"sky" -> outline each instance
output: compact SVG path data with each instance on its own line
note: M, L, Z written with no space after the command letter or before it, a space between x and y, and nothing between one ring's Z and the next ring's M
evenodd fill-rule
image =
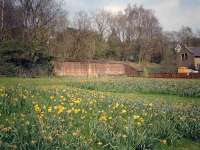
M78 11L82 10L90 12L92 12L99 9L102 9L115 13L118 11L123 11L130 2L130 4L134 4L143 5L145 9L146 8L149 9L153 9L156 17L159 19L160 24L166 32L167 31L175 31L179 30L182 26L189 26L194 30L200 29L200 0L64 0L64 7L69 13L73 14Z

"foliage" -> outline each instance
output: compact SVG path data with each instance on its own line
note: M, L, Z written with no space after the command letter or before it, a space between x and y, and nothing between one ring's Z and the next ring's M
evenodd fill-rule
M108 39L108 42L109 48L106 53L107 54L105 54L107 58L120 58L120 50L121 52L120 43L121 43L120 39L117 35L116 31L114 29Z
M40 69L41 69L45 70L43 72L49 73L47 72L51 70L51 67L52 69L50 62L51 58L47 52L47 48L45 46L41 46L40 43L34 42L30 44L25 43L18 40L12 40L8 41L5 41L0 44L0 58L1 56L0 64L2 64L0 70L0 74L5 75L14 76L26 74L28 75L32 75L37 74ZM31 69L33 71L30 73Z

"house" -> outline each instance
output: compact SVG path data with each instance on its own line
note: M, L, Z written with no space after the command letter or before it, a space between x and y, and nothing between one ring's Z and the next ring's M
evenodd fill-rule
M176 48L175 49L177 53L177 66L180 67L187 67L191 69L200 70L200 47L187 47L181 44L178 44Z

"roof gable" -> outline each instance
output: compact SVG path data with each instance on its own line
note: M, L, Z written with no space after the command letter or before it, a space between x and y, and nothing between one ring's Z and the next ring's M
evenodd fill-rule
M179 53L184 50L184 51L188 51L190 53L195 57L200 57L200 47L187 47L184 45L179 43L175 49L177 53Z
M189 48L182 44L178 44L176 48L175 49L177 53L182 53L187 51L188 52L192 55L193 55L193 53Z

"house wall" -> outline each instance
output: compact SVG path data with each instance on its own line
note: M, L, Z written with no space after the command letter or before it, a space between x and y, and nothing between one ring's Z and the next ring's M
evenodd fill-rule
M195 69L200 70L200 57L195 57L194 60Z
M82 62L54 62L54 74L57 76L94 76L113 75L132 75L136 74L136 70L133 68L125 64L121 63L100 63Z
M182 48L182 50L178 53L177 58L177 66L180 67L189 67L189 68L193 66L194 66L194 56L186 49ZM182 54L185 54L186 53L188 57L187 60L182 60Z

